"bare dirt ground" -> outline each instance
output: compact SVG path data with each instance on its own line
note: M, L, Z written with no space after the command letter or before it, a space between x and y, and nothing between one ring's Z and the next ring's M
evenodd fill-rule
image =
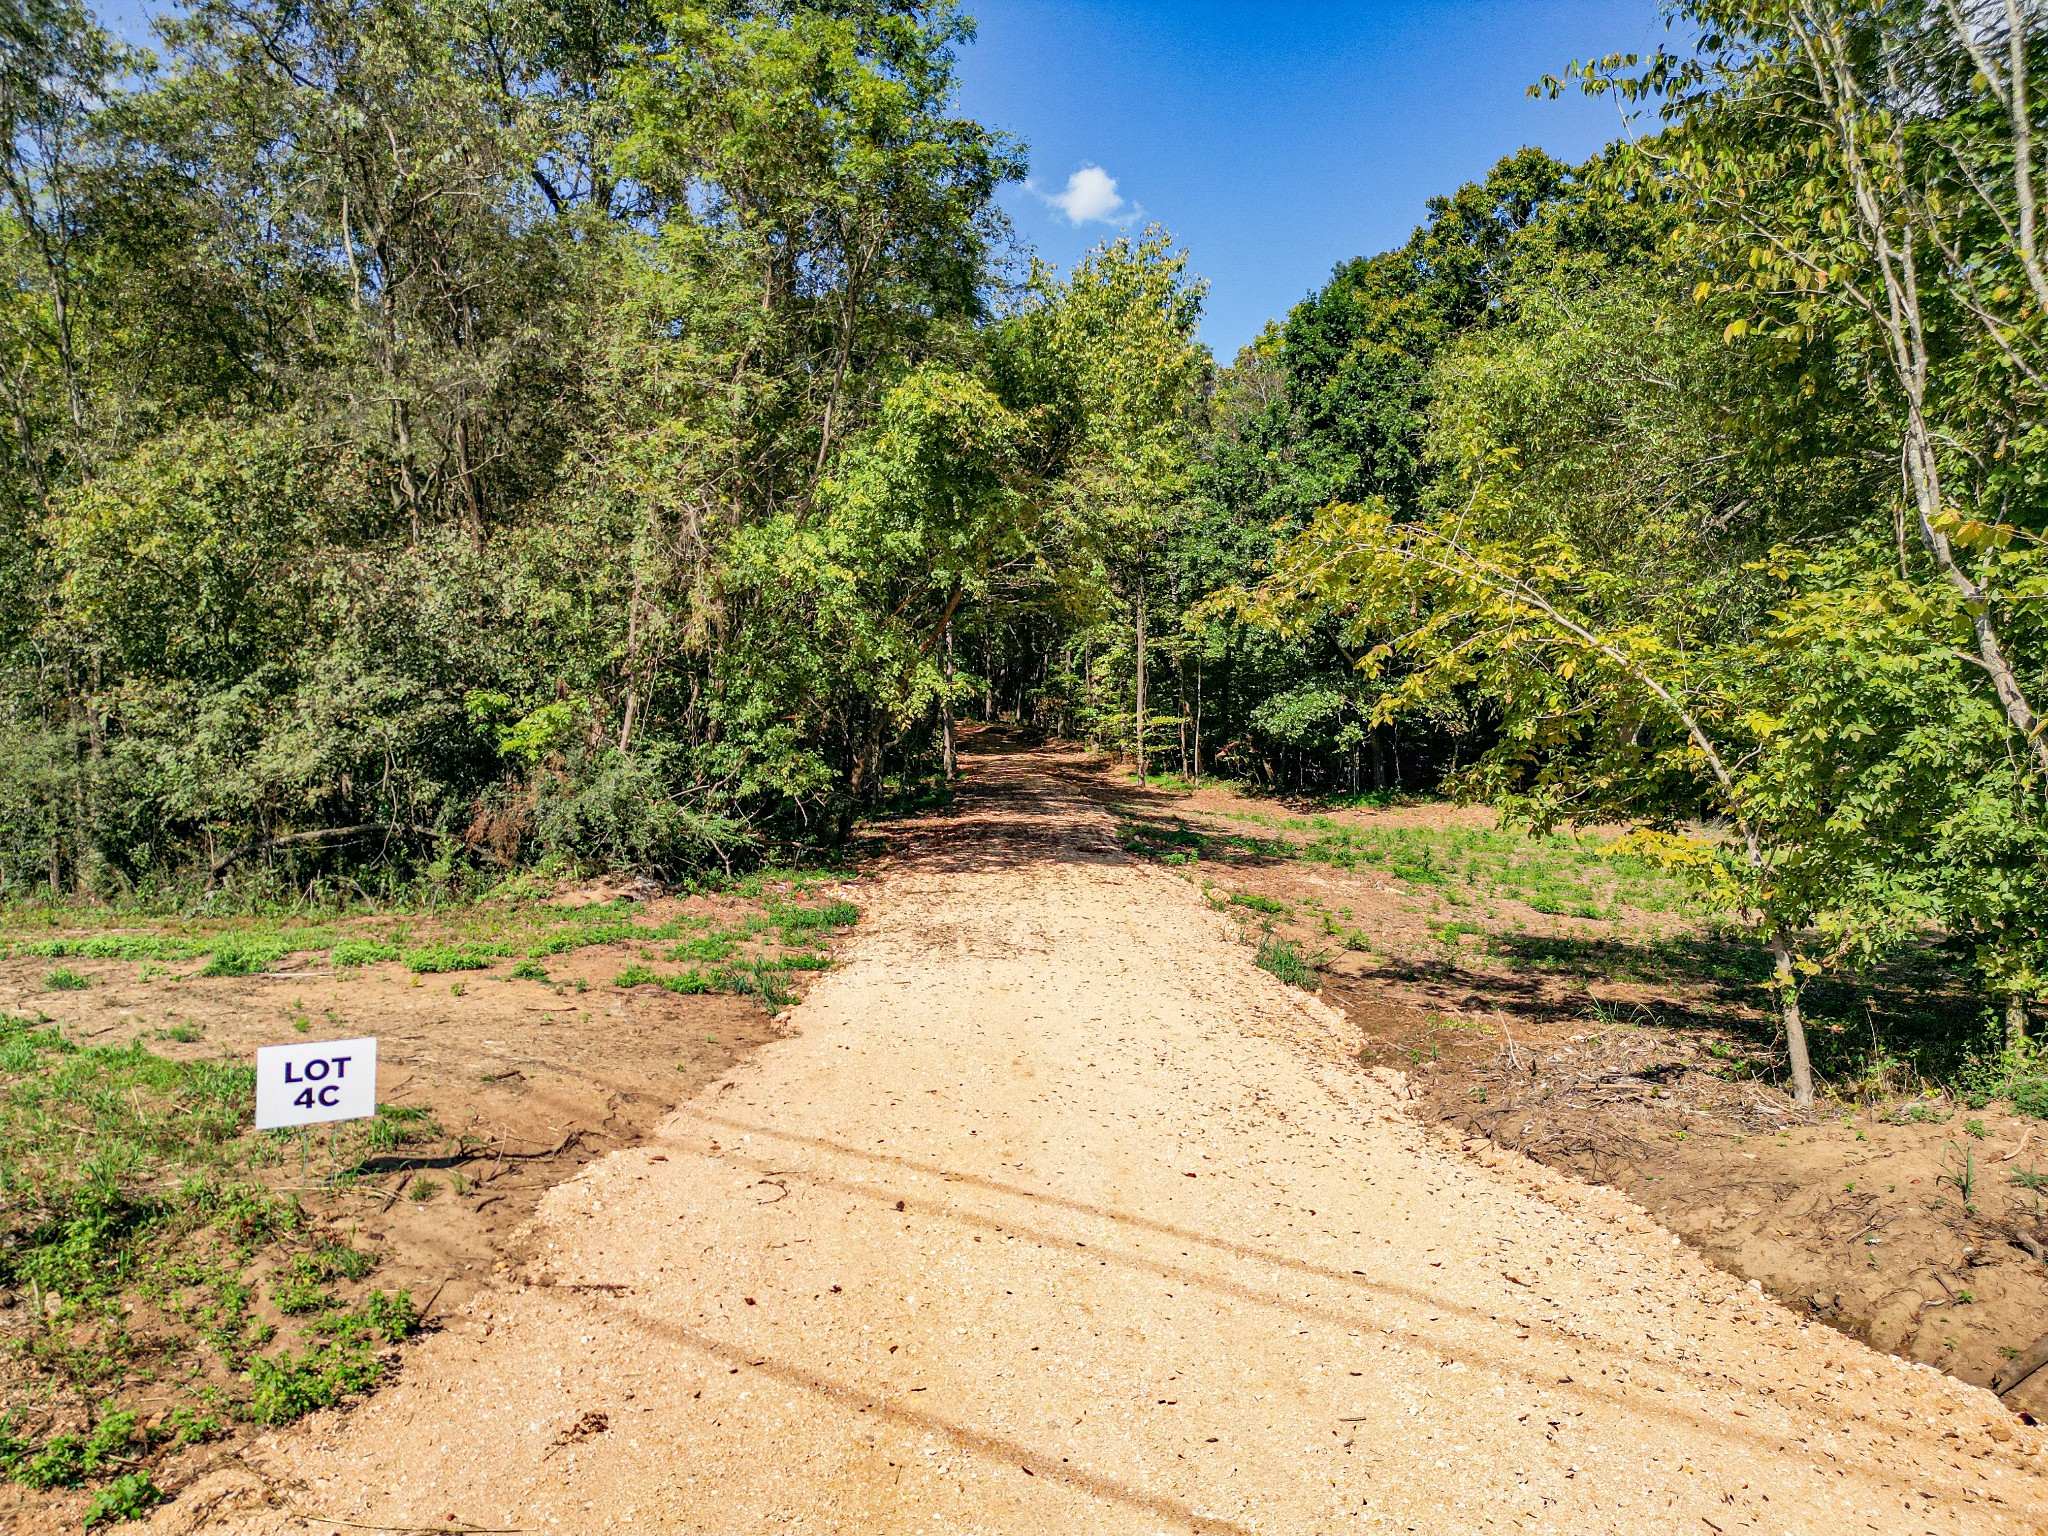
M978 757L955 813L895 827L848 964L823 978L777 1040L691 1099L644 1144L600 1159L545 1198L532 1221L533 1261L478 1293L410 1354L399 1380L351 1414L325 1414L248 1445L153 1518L161 1532L528 1531L558 1532L1288 1532L2048 1532L2043 1442L1980 1389L1861 1347L1714 1269L1627 1200L1511 1155L1447 1147L1407 1114L1400 1075L1362 1070L1356 1026L1253 967L1237 932L1189 883L1123 854L1111 819L1061 781L1081 760L1046 751Z
M1139 788L1129 776L1094 771L1072 782L1119 816L1127 847L1169 859L1195 834L1205 841L1197 862L1171 865L1248 931L1281 937L1317 964L1317 994L1361 1028L1363 1063L1406 1073L1409 1113L1456 1136L1480 1138L1626 1194L1736 1277L1759 1280L1780 1301L1865 1341L1984 1385L2048 1331L2048 1126L1997 1101L1978 1108L1880 1081L1805 1111L1795 1107L1768 1066L1772 1032L1752 980L1714 971L1729 959L1683 911L1632 907L1625 892L1575 912L1556 900L1474 895L1471 884L1396 879L1383 865L1345 868L1298 854L1317 838L1407 830L1436 845L1495 827L1486 809L1428 804L1354 810L1288 805L1215 783L1192 789ZM1906 998L1839 996L1813 1020L1816 1033L1864 1027L1864 1003L1904 1005ZM2048 1374L2015 1391L2009 1405L2048 1422ZM1917 1003L1942 976L1913 975Z

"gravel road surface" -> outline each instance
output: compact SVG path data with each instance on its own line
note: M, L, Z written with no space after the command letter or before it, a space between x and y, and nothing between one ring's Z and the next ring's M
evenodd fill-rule
M1863 1348L1716 1271L1622 1198L1512 1158L1434 1141L1402 1113L1399 1079L1362 1072L1344 1021L1261 971L1193 883L1121 856L1109 818L1073 789L1076 761L1040 751L978 758L961 809L896 831L848 962L816 986L781 1040L685 1107L648 1144L600 1160L547 1198L533 1234L540 1258L408 1352L401 1377L364 1406L268 1436L155 1516L159 1530L234 1533L481 1530L730 1533L1216 1533L1894 1533L2048 1532L2044 1442L1983 1392Z

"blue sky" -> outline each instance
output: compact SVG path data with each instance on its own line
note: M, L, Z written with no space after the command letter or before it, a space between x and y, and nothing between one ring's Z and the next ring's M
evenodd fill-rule
M1031 149L1032 187L1010 189L1003 200L1021 239L1063 266L1105 238L1156 220L1173 232L1211 285L1203 336L1223 360L1322 282L1338 262L1398 245L1424 214L1426 199L1482 175L1499 157L1534 143L1565 159L1584 158L1618 133L1614 106L1573 96L1553 102L1528 99L1527 85L1575 59L1653 48L1666 36L1654 0L965 0L980 26L979 40L961 52L961 108L1022 138ZM138 37L162 0L100 0L107 23Z
M1175 233L1211 286L1203 337L1223 359L1324 281L1337 262L1399 245L1424 215L1426 199L1482 175L1498 158L1530 143L1568 160L1584 158L1619 132L1614 106L1575 97L1552 102L1527 99L1526 86L1575 59L1653 48L1666 37L1653 0L966 0L980 24L979 40L960 55L963 110L1029 143L1033 189L1011 189L1004 201L1020 236L1047 258L1065 265L1104 238L1155 219ZM1068 211L1099 216L1076 226Z

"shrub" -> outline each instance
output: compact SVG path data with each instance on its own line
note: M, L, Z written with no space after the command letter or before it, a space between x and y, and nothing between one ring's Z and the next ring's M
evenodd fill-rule
M372 941L362 940L344 940L334 945L330 953L331 963L338 968L355 968L371 964L386 962L400 958L400 953L396 948Z
M67 968L60 967L51 971L45 978L45 988L51 991L80 991L89 988L91 984L89 979L83 975Z
M628 758L608 749L572 760L565 775L541 777L534 814L534 835L543 852L572 863L614 869L638 869L660 874L680 874L709 863L722 864L757 840L742 823L691 805L678 797L671 782L670 753L651 748ZM689 782L680 770L673 779Z

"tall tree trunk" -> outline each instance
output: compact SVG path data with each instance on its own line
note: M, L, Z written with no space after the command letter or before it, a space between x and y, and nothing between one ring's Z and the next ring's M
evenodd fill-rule
M1138 780L1141 784L1145 781L1146 765L1145 722L1146 718L1146 613L1144 584L1141 576L1136 601L1136 753Z
M1774 964L1773 987L1777 994L1782 1024L1785 1030L1795 1103L1809 1106L1814 1098L1813 1079L1800 1002L1800 984L1793 960L1791 947L1782 928L1773 928L1770 943Z
M1179 694L1179 707L1177 714L1179 771L1184 777L1188 772L1188 703L1185 688L1185 673L1183 667L1176 667L1176 681Z
M2006 1042L2008 1049L2017 1050L2025 1046L2028 1035L2028 1011L2023 999L2015 997L2008 1000L2005 1011Z
M943 763L945 779L950 783L957 774L954 707L951 692L954 679L955 661L953 626L949 618L945 630L943 671L946 688L942 701Z

